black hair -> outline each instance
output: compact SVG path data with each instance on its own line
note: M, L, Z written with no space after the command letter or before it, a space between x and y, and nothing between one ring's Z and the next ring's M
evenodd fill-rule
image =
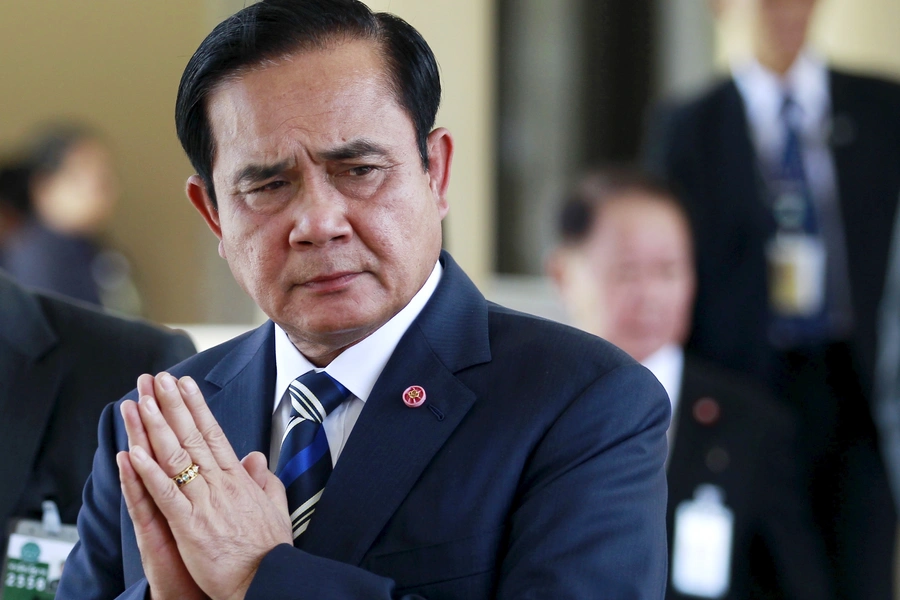
M55 174L62 166L69 153L82 143L91 140L100 139L100 134L89 127L78 123L67 122L43 124L31 136L31 140L28 146L28 161L31 165L32 173L36 178Z
M30 190L29 189L32 171L30 164L21 158L4 164L0 168L0 205L8 207L16 214L23 216L31 212Z
M243 9L216 26L204 40L189 61L181 78L175 109L176 130L180 141L191 163L204 183L214 206L216 202L212 173L216 147L208 115L208 98L221 83L245 70L294 53L325 48L330 44L346 40L372 40L381 51L397 102L409 114L415 129L418 147L424 170L428 169L427 137L434 123L441 96L440 80L436 60L431 50L418 31L398 17L385 13L374 13L359 0L262 0Z
M627 165L617 165L591 169L582 175L562 201L557 220L557 233L563 245L574 246L587 241L603 207L611 201L630 193L637 193L672 206L684 217L685 224L690 229L690 222L687 210L676 194L665 184L651 175L635 167Z

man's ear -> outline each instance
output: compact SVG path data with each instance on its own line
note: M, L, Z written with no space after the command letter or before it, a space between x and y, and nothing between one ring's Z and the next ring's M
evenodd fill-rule
M222 238L222 234L218 210L209 195L206 185L200 176L195 174L190 176L186 183L186 195L192 204L204 219L210 229L220 241L219 250L220 255L224 258L224 250L221 243Z
M430 133L427 139L427 144L429 164L428 172L429 182L433 195L437 201L441 219L445 216L449 208L446 196L449 184L454 143L450 132L444 128L437 128Z

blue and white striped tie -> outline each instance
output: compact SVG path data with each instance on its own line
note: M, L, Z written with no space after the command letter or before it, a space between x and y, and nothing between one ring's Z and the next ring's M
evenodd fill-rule
M281 451L275 473L285 485L292 525L294 544L298 545L300 537L306 529L332 470L332 461L328 443L322 423L327 415L350 396L350 392L325 372L310 371L291 382L283 398L291 403L291 416L282 438Z

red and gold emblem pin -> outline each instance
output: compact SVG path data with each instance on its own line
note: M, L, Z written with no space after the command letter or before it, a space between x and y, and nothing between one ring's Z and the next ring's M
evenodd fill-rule
M425 390L420 386L414 385L407 388L402 394L403 401L408 407L415 408L421 406L424 402L426 398Z

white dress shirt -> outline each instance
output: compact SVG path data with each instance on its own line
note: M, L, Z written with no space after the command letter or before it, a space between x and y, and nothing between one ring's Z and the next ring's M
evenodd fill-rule
M439 261L423 286L405 307L380 328L358 343L346 349L325 368L317 368L297 350L282 328L275 324L275 336L276 380L269 464L270 470L274 471L278 463L283 432L290 418L291 402L282 402L282 397L293 380L311 370L325 371L351 392L351 397L331 412L324 420L323 425L329 445L333 463L336 464L364 405L381 373L402 337L433 294L441 278L442 268Z
M804 169L820 221L827 252L828 290L830 327L836 337L846 336L852 327L852 310L849 292L844 234L840 209L836 171L831 147L832 115L828 67L817 54L807 50L801 53L788 71L782 76L771 71L752 58L732 65L733 78L744 103L751 139L764 171L781 162L785 141L785 133L781 113L784 96L788 93L799 108L796 123L801 138Z
M669 398L672 407L670 424L667 433L668 451L666 462L667 468L673 446L681 391L684 367L684 351L680 345L672 344L667 344L646 358L641 362L662 384Z
M681 346L674 344L667 344L641 362L661 383L669 396L673 416L679 404L684 365L684 354Z

